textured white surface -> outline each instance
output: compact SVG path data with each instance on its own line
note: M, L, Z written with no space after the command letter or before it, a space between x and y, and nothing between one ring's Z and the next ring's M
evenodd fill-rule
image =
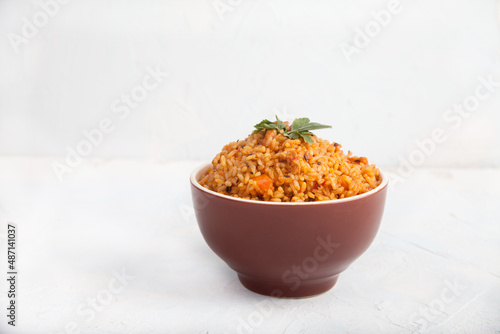
M423 164L429 167L500 167L500 91L499 87L455 128L444 119L446 112L475 92L479 78L493 74L500 83L500 0L401 0L402 11L348 63L341 50L342 43L353 43L358 31L374 20L372 13L387 9L391 0L337 0L333 1L287 0L108 0L71 0L60 8L57 14L16 52L7 36L23 33L23 18L30 20L41 11L40 4L56 0L1 0L0 5L0 155L61 155L84 139L82 130L95 128L103 117L111 117L116 128L91 155L102 158L211 159L213 148L220 148L228 141L247 135L255 123L276 113L282 117L308 116L315 121L333 125L333 129L321 132L325 138L333 138L358 154L368 156L385 165L397 165L417 147L415 141L427 138L435 127L445 128L448 138ZM171 75L123 120L113 110L113 103L140 83L148 67L160 66ZM215 8L219 3L230 4L221 17Z
M61 184L55 178L48 158L4 158L0 159L0 263L4 272L6 224L12 222L18 225L19 278L18 327L14 330L6 326L2 310L0 333L65 333L66 326L73 324L83 333L238 333L389 333L410 333L416 330L423 333L499 333L500 327L500 169L422 169L390 190L381 230L369 250L341 275L337 285L329 292L313 298L280 300L257 295L243 288L232 271L212 253L201 237L191 208L188 175L199 162L180 162L164 163L88 159ZM3 311L5 303L5 280L0 279L0 304ZM132 276L124 285L115 280L115 271ZM93 298L97 300L96 312L87 303Z

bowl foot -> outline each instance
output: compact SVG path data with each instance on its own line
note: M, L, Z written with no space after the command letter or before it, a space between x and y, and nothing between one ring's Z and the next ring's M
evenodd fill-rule
M338 275L333 276L321 279L311 280L304 280L300 282L300 285L291 286L281 282L271 282L262 280L238 273L238 277L243 286L249 290L264 295L281 298L292 298L309 297L321 294L328 291L337 283Z

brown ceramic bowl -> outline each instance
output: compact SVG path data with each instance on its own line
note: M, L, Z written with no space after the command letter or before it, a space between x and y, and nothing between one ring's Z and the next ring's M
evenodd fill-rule
M203 236L210 248L236 272L242 284L250 290L261 294L282 297L306 297L326 292L334 286L339 275L370 246L379 228L384 209L388 180L386 176L382 174L382 182L376 189L361 195L338 200L303 203L281 203L238 199L214 192L201 186L198 181L211 165L206 164L194 170L190 178L192 195L196 217Z

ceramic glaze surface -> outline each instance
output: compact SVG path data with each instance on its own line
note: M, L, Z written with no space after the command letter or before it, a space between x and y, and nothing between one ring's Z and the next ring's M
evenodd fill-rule
M236 199L210 191L200 186L197 181L209 165L205 165L194 171L190 181L194 206L199 227L209 247L236 272L243 285L254 292L281 297L301 297L315 295L329 290L336 282L339 274L343 271L368 248L378 231L383 214L387 187L386 180L377 188L365 194L341 200L306 203L271 203Z

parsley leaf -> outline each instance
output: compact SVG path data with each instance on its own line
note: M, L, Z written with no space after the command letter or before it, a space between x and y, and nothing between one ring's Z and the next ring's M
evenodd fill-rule
M312 122L307 118L298 118L293 121L291 129L292 132L302 132L319 129L327 128L331 128L331 126L319 124L319 123Z
M292 139L297 139L302 138L306 142L311 144L314 143L313 134L309 131L318 129L331 128L331 126L312 122L307 118L298 118L293 121L291 126L288 126L287 123L283 122L276 117L276 122L272 122L266 119L262 121L254 126L256 130L252 133L256 133L265 129L274 129L280 132L280 130L284 130L284 135Z
M276 114L275 118L276 116L276 122L280 130L281 129L285 129L287 128L287 124L285 123L280 120L279 119ZM279 130L278 131L279 133Z
M293 121L290 131L284 134L290 138L298 138L298 136L302 137L306 143L315 143L312 136L313 134L309 131L312 130L327 128L331 128L331 126L312 122L307 118L298 118Z
M262 131L260 130L269 129L275 129L279 132L282 128L283 127L279 127L279 125L266 119L262 121L254 126L257 129L252 133L256 133Z

